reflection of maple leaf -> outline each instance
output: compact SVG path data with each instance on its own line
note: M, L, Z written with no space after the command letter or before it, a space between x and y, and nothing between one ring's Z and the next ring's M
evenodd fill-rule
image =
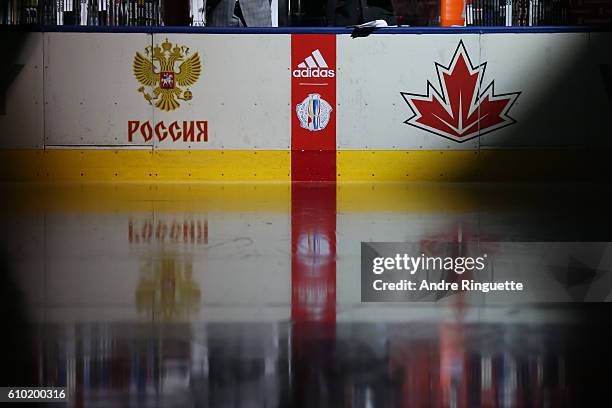
M400 92L404 99L411 109L414 115L403 123L413 126L458 142L463 142L517 122L507 114L521 92L496 95L494 91L494 80L489 84L482 93L478 94L483 79L486 66L486 62L474 68L462 40L460 41L448 67L435 63L439 84L439 91L427 80L427 91L425 95Z

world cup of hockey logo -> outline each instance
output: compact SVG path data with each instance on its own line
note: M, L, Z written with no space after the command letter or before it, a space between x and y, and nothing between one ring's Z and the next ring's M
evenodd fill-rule
M301 103L296 106L296 111L301 127L310 131L319 131L325 128L329 121L332 109L331 105L318 94L309 94Z
M166 39L161 45L149 46L145 48L145 57L137 51L133 64L133 72L136 78L141 85L138 90L149 103L164 111L171 111L177 109L180 105L179 100L188 101L192 99L192 93L189 87L195 84L201 75L201 61L198 53L190 54L189 47L174 45ZM174 69L178 63L178 72Z
M483 87L482 83L486 67L486 62L474 68L464 45L461 40L448 66L435 63L438 82L437 88L427 80L426 94L420 94L401 92L402 96L412 112L412 116L403 123L460 143L516 123L516 120L509 116L510 110L520 94L516 92L495 95L493 80L480 92Z

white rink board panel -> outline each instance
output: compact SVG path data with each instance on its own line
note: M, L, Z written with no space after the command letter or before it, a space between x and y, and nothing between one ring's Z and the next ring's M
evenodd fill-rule
M290 37L286 35L265 36L249 35L131 34L49 33L47 40L47 80L45 84L47 101L47 146L154 146L159 149L254 149L285 150L290 147ZM160 45L167 39L173 46L188 47L190 54L198 53L202 66L201 74L194 84L181 90L189 90L193 95L190 101L178 100L180 106L171 110L163 110L148 102L139 88L143 86L135 77L133 69L136 52L150 60L151 54L146 54L146 46ZM168 137L161 140L154 134L150 140L137 131L131 142L128 137L128 121L137 121L141 124L149 123L153 127L162 121L167 129L175 120L181 127L184 121L207 121L208 142L185 141L181 138L175 141ZM175 73L179 72L180 60L171 68ZM151 97L155 87L143 89ZM154 61L155 73L161 70L158 62ZM76 55L87 55L87 58L74 59Z
M495 93L521 92L510 113L517 123L484 135L479 139L482 148L547 147L583 146L590 137L588 124L592 121L593 102L588 99L588 83L593 80L588 75L588 33L538 33L536 34L487 34L480 37L482 51L482 61L487 63L483 84L495 80Z
M291 149L291 35L224 34L52 33L9 33L2 40L3 45L23 41L15 60L17 65L23 65L6 92L6 113L0 113L0 148L39 148L49 147L97 148L281 150ZM612 99L609 90L612 72L612 54L608 48L612 34L602 33L497 33L475 34L379 34L353 39L346 35L337 35L337 150L427 150L452 149L592 147L610 146ZM414 114L400 93L428 94L428 81L433 89L441 89L436 65L449 66L461 41L473 66L482 74L479 95L493 82L495 95L519 93L507 115L516 122L460 143L403 122ZM166 112L150 104L139 89L143 85L135 78L133 64L137 52L151 58L145 51L148 46L161 44L166 40L200 54L202 65L200 77L187 90L193 94L190 100L179 100L180 107ZM131 120L152 125L202 121L207 123L208 141L159 139L155 134L149 140L136 134L131 142L128 138L128 125ZM176 75L179 70L180 60L172 69ZM155 74L159 75L160 67L154 63Z
M0 95L5 101L5 111L0 110L0 149L13 148L43 148L44 144L43 93L43 33L34 33L18 32L16 33L3 33L0 42L4 53L3 58L13 58L14 64L8 68L14 71L15 75L4 95Z
M152 146L152 142L136 141L132 143L127 143L127 125L129 120L137 117L152 121L153 117L153 109L137 90L137 82L132 71L132 62L135 52L144 48L151 43L151 35L135 33L118 34L114 33L45 33L45 64L47 68L45 74L45 144L53 146L103 146L116 147L129 145Z
M215 35L153 34L153 42L158 45L168 39L171 43L189 47L190 51L199 53L202 63L202 72L200 78L192 88L193 98L190 102L181 103L181 107L171 112L154 109L155 122L162 120L166 122L190 120L206 120L208 124L208 143L176 142L166 139L161 142L156 140L155 147L159 149L213 149L290 150L291 130L290 103L291 99L290 74L290 35Z
M453 35L381 35L353 39L348 36L338 36L337 116L337 149L342 150L363 150L478 149L478 137L460 144L404 123L413 113L399 92L422 94L427 93L427 81L438 86L435 62L445 65L450 63L461 40L464 44L472 63L475 67L480 61L479 34Z

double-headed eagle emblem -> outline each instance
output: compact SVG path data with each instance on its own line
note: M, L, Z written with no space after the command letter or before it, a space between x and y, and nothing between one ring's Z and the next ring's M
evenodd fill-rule
M199 80L201 72L201 61L197 52L189 56L189 47L174 45L166 39L161 45L149 46L145 48L146 57L137 52L133 63L133 71L136 78L142 86L137 89L150 104L164 111L172 111L180 106L179 100L188 101L192 99L192 92L188 89ZM176 62L180 63L178 72L175 71Z

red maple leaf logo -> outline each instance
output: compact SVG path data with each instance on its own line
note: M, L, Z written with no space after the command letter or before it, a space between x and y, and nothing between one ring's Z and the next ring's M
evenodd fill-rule
M486 62L474 68L462 40L460 41L448 67L435 63L439 84L439 91L427 80L427 91L425 95L401 92L402 96L411 109L414 116L407 119L404 123L458 142L463 142L510 125L517 122L507 114L521 92L516 92L496 95L494 91L494 80L479 94L486 67Z

